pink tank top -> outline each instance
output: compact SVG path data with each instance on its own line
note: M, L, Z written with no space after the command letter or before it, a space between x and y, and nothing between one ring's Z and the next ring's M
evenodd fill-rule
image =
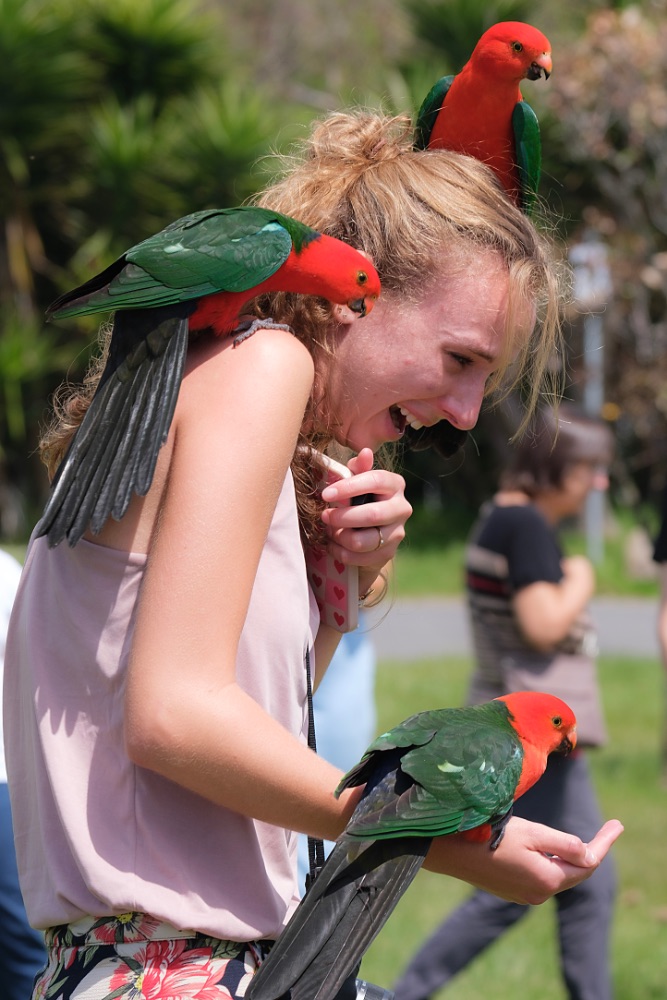
M237 941L278 936L296 903L296 834L231 812L129 761L123 747L123 692L136 608L146 557L82 541L72 550L64 543L52 550L41 537L31 542L10 625L5 664L5 738L21 885L31 923L38 929L76 921L86 915L101 916L141 910L179 928ZM236 663L239 683L291 732L306 740L305 657L317 627L317 609L307 584L292 479L288 473L262 555Z

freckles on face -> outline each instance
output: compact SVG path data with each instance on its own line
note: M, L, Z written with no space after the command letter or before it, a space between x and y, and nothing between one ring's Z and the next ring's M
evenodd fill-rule
M506 329L507 320L508 282L507 270L495 254L482 254L464 270L432 286L418 302L405 302L394 295L381 298L370 316L356 321L343 335L329 373L329 397L339 440L356 450L365 446L375 448L386 442L399 440L408 424L418 429L445 419L461 429L470 429L476 421L489 377L509 359Z

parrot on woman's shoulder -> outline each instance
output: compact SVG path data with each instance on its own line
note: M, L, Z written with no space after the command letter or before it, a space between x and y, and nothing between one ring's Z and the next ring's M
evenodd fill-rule
M509 21L496 23L481 36L469 60L458 74L442 77L429 92L418 113L415 134L415 149L446 149L472 156L484 162L494 171L505 190L525 212L530 213L537 195L541 169L541 148L539 123L531 107L523 100L520 85L523 80L547 79L552 71L551 44L537 28L523 22Z
M261 207L246 207L204 210L185 216L128 250L106 269L82 285L60 296L47 310L47 317L56 319L115 312L106 365L88 409L56 473L44 513L36 529L53 547L66 538L73 547L88 528L97 534L110 516L117 520L124 516L133 494L145 496L152 482L160 447L166 442L181 384L190 333L209 329L220 338L233 334L235 345L258 328L277 324L241 315L252 299L267 292L290 292L322 297L363 317L371 310L380 292L379 276L368 258L342 241L320 233L294 219Z
M337 790L365 784L362 797L324 866L248 987L246 1000L277 1000L288 994L292 1000L334 1000L343 982L350 976L422 865L433 838L455 833L497 849L515 802L544 772L550 752L569 752L576 744L576 719L569 706L553 695L520 691L477 706L421 712L375 739L359 763L344 776Z

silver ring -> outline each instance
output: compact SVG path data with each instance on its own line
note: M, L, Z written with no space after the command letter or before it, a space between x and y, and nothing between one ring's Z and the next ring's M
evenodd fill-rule
M377 551L385 544L385 540L383 536L381 528L378 526L374 526L378 532L378 541L376 546L370 551Z

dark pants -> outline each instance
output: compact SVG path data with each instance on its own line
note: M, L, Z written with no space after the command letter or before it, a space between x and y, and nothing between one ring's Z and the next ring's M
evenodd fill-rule
M611 860L608 855L593 875L577 886L553 897L557 909L561 967L570 1000L610 1000L612 995L609 967L609 937L615 891L615 876ZM414 957L395 986L396 1000L425 1000L450 980L490 944L530 911L530 907L508 902L478 890L443 922ZM580 753L566 758L551 755L545 776L516 803L515 815L575 834L588 842L601 826L601 819L585 756Z
M6 783L0 781L0 994L4 1000L27 1000L31 995L35 976L46 965L46 955L42 935L29 926L18 882L8 789Z

